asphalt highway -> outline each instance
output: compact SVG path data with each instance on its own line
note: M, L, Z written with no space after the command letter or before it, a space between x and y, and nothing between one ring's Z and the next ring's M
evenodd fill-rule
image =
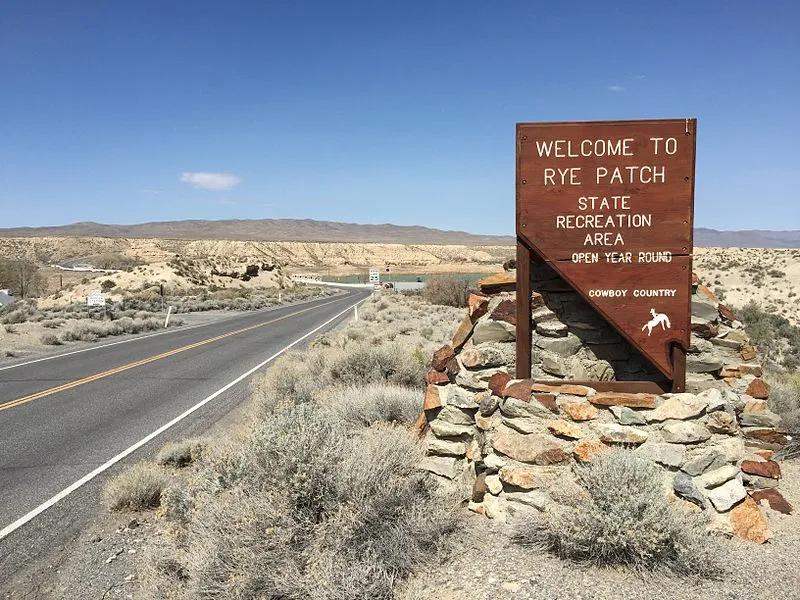
M0 585L32 557L52 550L63 537L97 511L97 498L105 480L125 466L151 455L167 441L202 434L246 400L251 371L269 368L263 363L298 340L298 348L318 334L353 316L352 307L371 292L349 289L334 297L252 313L118 344L101 344L83 352L65 351L51 359L0 367Z

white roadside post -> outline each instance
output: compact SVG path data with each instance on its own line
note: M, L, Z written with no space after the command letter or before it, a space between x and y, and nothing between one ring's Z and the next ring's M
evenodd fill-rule
M165 323L164 327L167 328L168 326L169 321L172 309L172 306L169 306L168 309L165 321Z
M354 308L354 321L358 321L358 305L355 305Z

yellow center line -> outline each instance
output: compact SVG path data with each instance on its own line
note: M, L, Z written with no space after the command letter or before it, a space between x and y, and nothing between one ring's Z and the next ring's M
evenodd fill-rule
M341 300L341 298L333 301L307 308L261 323L203 340L134 362L76 380L14 400L0 404L0 412L59 392L67 390L162 359L192 349L199 347L236 335L257 329L268 325Z

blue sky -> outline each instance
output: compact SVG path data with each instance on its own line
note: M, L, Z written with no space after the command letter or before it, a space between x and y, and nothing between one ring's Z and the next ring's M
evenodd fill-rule
M796 175L800 162L800 5L795 2L474 2L470 0L293 2L45 1L4 2L0 23L0 226L51 225L87 220L116 223L195 218L309 218L350 222L412 224L493 234L514 234L514 130L516 121L545 121L698 117L696 225L724 229L800 229Z

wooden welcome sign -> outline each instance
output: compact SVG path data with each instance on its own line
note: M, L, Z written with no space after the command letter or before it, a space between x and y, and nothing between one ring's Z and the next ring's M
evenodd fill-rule
M673 392L685 390L685 353L689 346L696 119L554 123L518 123L516 200L518 332L517 337L517 378L531 377L530 260L545 261L670 381ZM622 391L653 390L652 382L622 382L603 387Z

